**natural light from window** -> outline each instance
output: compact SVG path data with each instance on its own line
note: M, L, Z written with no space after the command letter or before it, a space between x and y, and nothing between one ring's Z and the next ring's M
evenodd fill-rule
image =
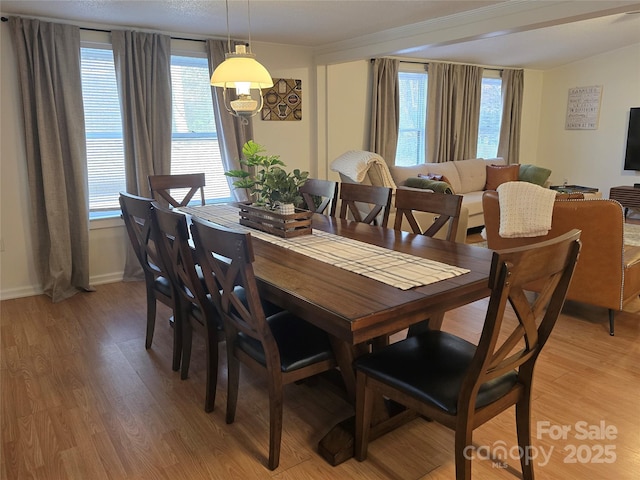
M207 58L180 56L172 56L171 70L173 111L171 169L172 174L196 173L204 172L206 181L205 194L206 201L229 200L230 190L222 164L213 111Z
M125 178L122 123L115 74L112 49L81 48L81 71L86 132L89 202L90 211L94 217L110 212L119 211L120 207L118 199L119 192L126 189Z

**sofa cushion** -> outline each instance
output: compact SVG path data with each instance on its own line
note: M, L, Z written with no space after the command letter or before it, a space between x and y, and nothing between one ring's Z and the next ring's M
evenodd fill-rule
M458 172L453 162L444 162L440 163L425 163L424 165L425 169L424 174L432 174L441 175L447 178L452 190L457 193L461 193L462 183Z
M404 186L415 188L426 189L432 190L433 192L440 193L453 194L453 191L449 183L442 181L432 180L425 177L409 177L405 182Z
M426 174L419 174L418 176L419 178L423 178L431 180L440 181L448 183L450 186L450 182L446 176L438 174L430 173Z
M456 169L452 162L446 162L442 163L428 163L412 166L390 166L389 170L397 186L405 185L406 180L411 177L417 177L430 174L439 175L446 177L453 191L457 193L460 186L460 180Z
M387 178L390 176L387 173L387 167L376 163L371 163L367 173L370 181L371 185L387 186L395 189L396 185L391 183L391 179ZM390 181L385 181L386 178Z
M512 181L519 181L519 176L520 164L515 164L513 165L486 165L486 184L484 188L486 190L496 190L498 186L504 183Z
M469 213L469 217L473 217L477 215L482 215L483 211L482 196L484 192L482 191L467 192L463 196L462 206L467 208Z
M458 173L461 183L460 189L454 189L456 193L461 194L474 191L479 191L483 190L486 182L486 162L482 159L469 159L450 162L454 164Z
M540 186L544 186L547 180L552 173L550 169L548 169L534 165L528 164L521 164L519 172L519 180L528 182L536 184Z

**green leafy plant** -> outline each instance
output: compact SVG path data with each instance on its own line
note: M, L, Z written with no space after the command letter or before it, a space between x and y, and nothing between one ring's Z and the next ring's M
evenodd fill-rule
M249 171L245 170L230 170L224 174L237 179L232 184L237 188L244 188L253 196L254 204L265 206L273 210L280 204L291 204L298 205L302 203L302 197L299 192L299 187L303 185L309 176L308 172L296 169L288 173L283 167L287 166L280 159L278 155L264 155L265 148L251 140L243 145L242 153L244 158L240 159L240 163L248 167Z

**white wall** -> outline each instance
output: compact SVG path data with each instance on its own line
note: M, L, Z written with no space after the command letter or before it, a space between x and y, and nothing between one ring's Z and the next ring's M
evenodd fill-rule
M348 150L367 150L369 146L369 122L370 113L369 102L371 89L370 84L370 62L366 60L327 66L327 91L326 95L327 117L326 158L328 166L338 156ZM327 169L329 178L338 179L338 174Z
M25 154L21 99L18 87L18 76L15 67L15 57L11 42L9 28L4 24L0 30L0 137L1 141L0 156L0 239L0 290L1 298L7 298L30 295L36 292L37 276L31 254L30 216L27 173Z
M519 164L538 164L538 143L540 123L542 89L544 74L542 71L532 70L524 70L523 115L521 121L521 136L519 154Z
M284 162L289 170L296 168L309 171L312 176L316 176L317 154L317 138L316 133L317 127L316 114L316 78L314 73L312 53L310 49L296 46L265 44L256 43L252 48L259 62L265 66L273 77L277 78L298 79L302 80L302 121L262 121L258 114L253 121L255 141L266 147L267 153L280 155L280 159Z
M569 183L597 187L607 198L610 187L640 182L640 172L623 171L629 109L640 106L640 43L631 46L602 54L552 70L544 72L544 84L542 94L542 109L538 145L538 164L552 169L552 183L561 183L566 178ZM603 86L598 129L594 130L565 130L565 123L568 91L571 87L599 85Z

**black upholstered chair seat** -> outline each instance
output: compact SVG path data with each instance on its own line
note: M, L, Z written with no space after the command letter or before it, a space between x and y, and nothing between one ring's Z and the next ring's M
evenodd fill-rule
M173 294L172 290L172 286L169 279L167 277L160 275L155 278L154 283L154 288L159 292L171 298Z
M190 306L190 315L201 324L204 325L205 323L205 318L201 308L198 304L192 303ZM223 323L219 315L216 315L216 324L218 332L223 330ZM206 296L209 297L209 295Z
M282 309L276 305L272 303L262 299L262 305L266 316L270 316L282 311ZM202 324L204 323L204 319L200 307L194 303L190 305L191 311L191 315ZM244 290L242 287L235 287L238 292L238 296L242 302L246 304L246 298ZM218 320L218 330L223 330L223 324L222 320ZM207 298L211 300L211 295L207 293Z
M355 361L355 367L373 378L378 379L399 390L403 391L422 402L433 404L454 416L457 412L457 404L460 388L476 350L476 346L454 335L440 331L429 331L393 344ZM476 408L484 406L496 400L508 392L517 381L517 373L513 371L487 382L481 386L476 401Z
M281 371L286 372L296 370L333 357L333 352L327 335L324 331L286 311L282 311L267 318L271 331L280 353ZM236 346L261 364L266 366L265 353L260 341L245 334L239 332Z
M261 298L261 303L265 316L268 317L275 314L283 311L282 308L266 300ZM239 293L236 294L246 307L247 303L246 294L244 288L240 286L236 286L234 290Z

